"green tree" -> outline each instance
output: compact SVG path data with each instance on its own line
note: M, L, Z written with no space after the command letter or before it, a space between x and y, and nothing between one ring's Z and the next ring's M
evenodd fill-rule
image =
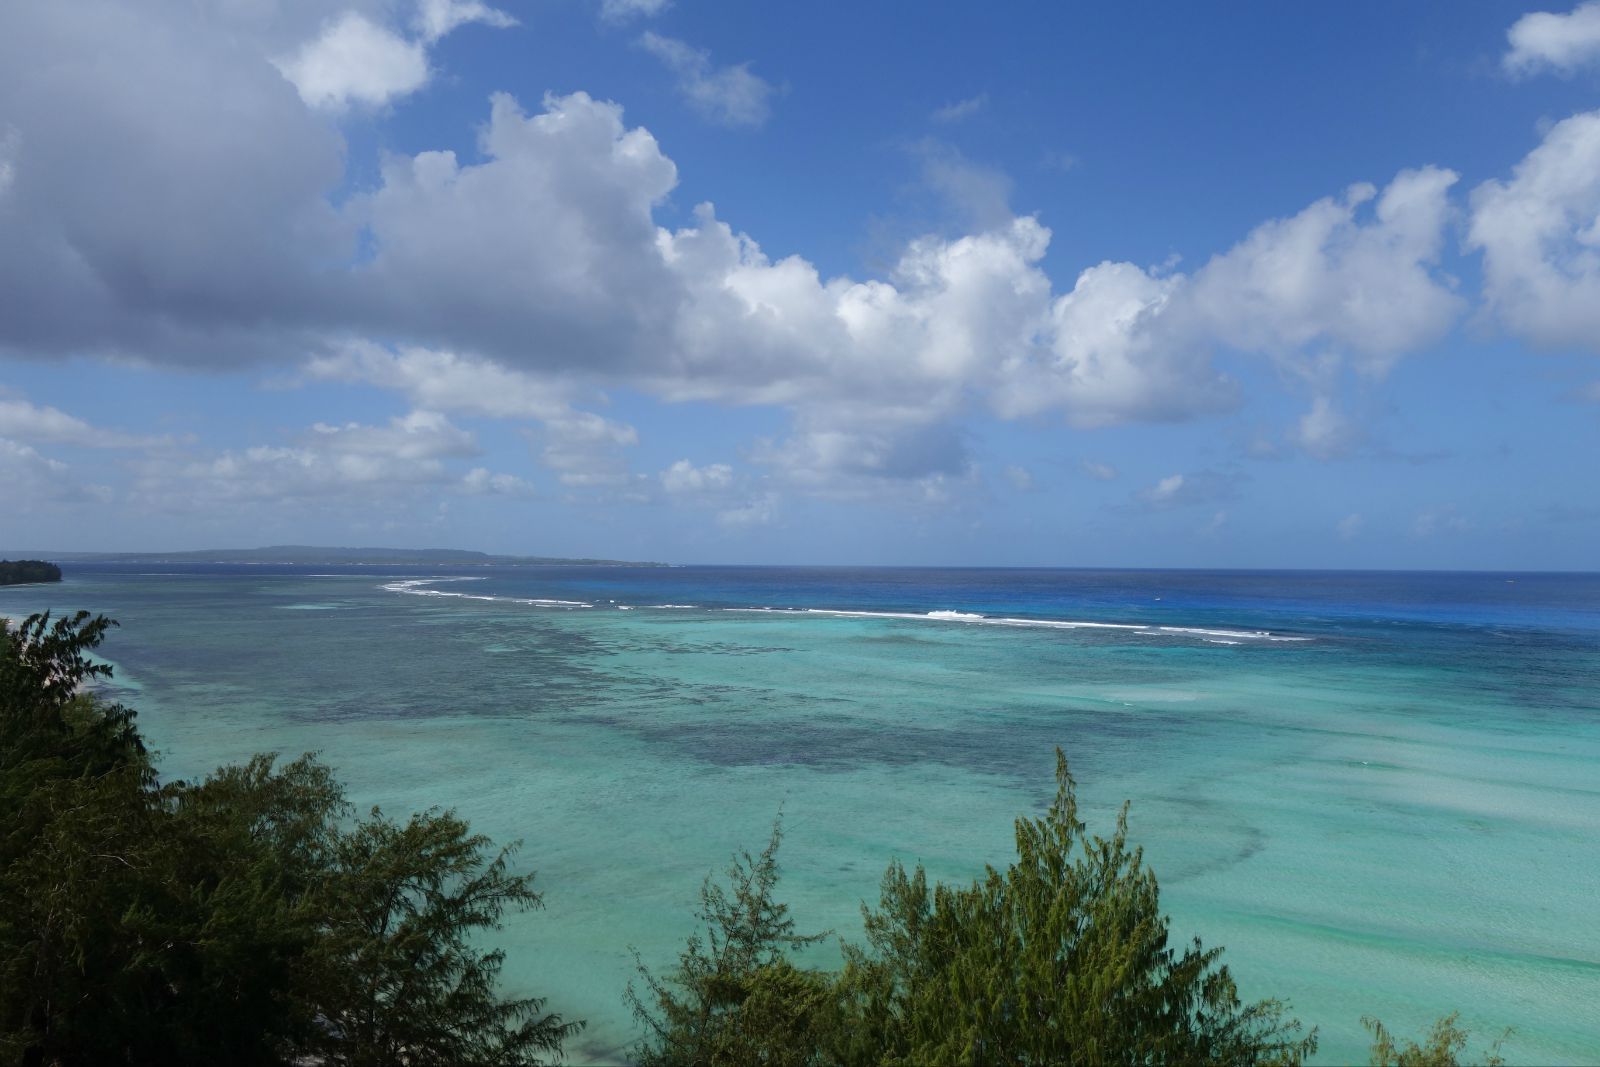
M1369 1016L1363 1017L1362 1023L1374 1036L1369 1059L1372 1067L1465 1067L1461 1058L1466 1050L1470 1034L1459 1025L1459 1013L1453 1012L1436 1020L1422 1044L1410 1039L1398 1044L1390 1031L1377 1019ZM1506 1062L1499 1052L1502 1042L1511 1033L1509 1029L1489 1048L1481 1062L1483 1067L1502 1067Z
M1233 1063L1300 1062L1315 1049L1315 1033L1302 1037L1276 1001L1243 1004L1218 949L1204 949L1198 940L1180 952L1169 946L1168 921L1159 911L1157 881L1127 840L1126 805L1111 839L1088 835L1078 818L1073 780L1058 749L1057 796L1046 816L1016 821L1017 860L1005 872L992 869L971 886L930 885L920 865L911 875L894 863L885 875L879 911L864 909L868 947L847 946L843 981L850 1021L840 1058L851 1063L917 1064Z
M350 808L330 771L310 756L280 766L270 755L220 769L199 783L159 783L128 708L95 700L80 687L111 672L87 658L112 623L82 614L50 624L47 616L32 617L15 630L0 622L0 1062L61 1065L174 1063L525 1064L560 1051L561 1041L582 1025L541 1013L539 999L501 999L494 984L504 957L472 943L509 909L538 906L530 876L509 873L509 857L451 813L428 812L399 825L377 813L352 825Z
M641 1065L683 1065L687 1067L739 1067L750 1064L800 1066L827 1061L822 1049L837 1021L837 997L831 976L796 966L790 955L829 936L825 933L797 936L786 905L775 899L780 870L776 858L782 835L780 823L775 823L768 844L757 857L746 851L736 854L727 870L727 888L707 877L701 888L698 916L703 932L691 933L676 969L664 979L656 977L634 953L649 1003L630 982L627 1001L648 1034L635 1053Z
M326 1023L319 1049L332 1063L370 1067L403 1062L414 1067L536 1064L540 1053L560 1054L562 1042L583 1026L543 1012L540 998L501 999L495 984L505 956L501 950L482 951L472 942L479 931L498 928L505 909L538 907L542 900L531 888L533 875L510 875L507 864L516 846L498 849L451 812L427 812L397 824L374 807L369 817L338 840L325 890L318 899L329 919L313 953L319 986L316 999Z

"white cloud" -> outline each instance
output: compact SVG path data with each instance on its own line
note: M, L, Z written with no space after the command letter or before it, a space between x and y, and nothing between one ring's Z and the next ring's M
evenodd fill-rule
M1474 190L1467 247L1483 250L1484 300L1508 330L1547 348L1573 346L1600 352L1600 110L1575 115L1551 127L1540 144L1517 164L1509 181L1486 181Z
M689 224L669 232L655 215L677 184L677 168L646 129L625 125L620 107L575 92L526 111L507 95L494 96L471 158L440 150L390 157L369 191L330 206L346 182L337 128L309 110L269 62L336 28L307 20L305 6L239 5L207 22L185 5L159 5L146 15L82 0L90 15L68 17L65 5L0 6L0 99L18 102L8 120L24 150L3 206L0 287L11 298L0 322L0 350L37 356L82 352L206 366L313 356L308 374L394 388L424 411L537 421L536 454L570 484L632 485L625 452L638 437L632 428L573 406L615 386L663 399L786 408L793 427L752 451L779 489L932 499L978 484L959 423L977 409L1011 418L1050 413L1082 426L1193 418L1234 404L1237 388L1213 363L1214 350L1231 345L1286 361L1339 346L1376 368L1445 329L1456 305L1433 259L1447 212L1448 171L1403 172L1382 196L1346 195L1265 225L1191 276L1114 261L1088 267L1063 293L1042 268L1052 231L1010 208L1004 175L940 156L931 176L975 208L976 233L916 238L881 277L827 276L801 255L775 259L704 204ZM425 5L402 35L385 27L395 8L364 3L345 12L410 49L468 18L503 22L482 4ZM75 81L36 55L94 56ZM701 52L666 47L691 73L716 74ZM106 144L119 146L115 174L101 163Z
M425 43L409 40L355 12L347 12L327 24L319 36L303 44L296 52L277 61L281 73L293 84L304 102L311 107L338 110L354 105L379 106L420 89L430 79Z
M20 134L15 128L8 125L0 125L0 204L15 180L17 161L20 151Z
M623 23L638 18L647 18L656 16L669 7L671 0L601 0L600 13L602 20L614 23Z
M490 472L487 468L477 467L468 471L459 484L460 491L465 495L478 496L494 495L509 496L534 496L533 486L523 479L509 474Z
M436 412L418 410L393 418L385 425L316 423L287 445L261 445L200 457L154 456L136 462L135 491L141 502L154 510L191 511L230 505L272 506L281 501L314 502L327 507L349 509L384 503L417 503L437 498L438 493L527 495L532 488L520 478L475 467L465 470L451 461L474 458L482 453L473 436Z
M540 459L543 465L556 472L562 484L572 487L622 487L633 481L623 449L637 444L638 438L634 428L589 412L573 411L564 416L547 419L544 423Z
M1311 409L1301 417L1290 435L1292 441L1313 457L1325 460L1346 457L1362 438L1359 429L1335 407L1329 396L1314 396Z
M724 491L733 485L733 472L731 467L725 464L710 464L696 468L687 458L675 462L659 474L662 489L671 494L691 494Z
M1199 506L1213 506L1236 496L1238 476L1210 470L1202 470L1186 474L1178 473L1161 478L1152 486L1138 492L1133 498L1138 510L1160 511Z
M1293 217L1263 223L1227 253L1215 257L1196 273L1182 303L1208 336L1237 349L1282 357L1321 343L1359 353L1368 369L1381 374L1397 356L1432 343L1447 331L1461 311L1462 301L1435 269L1450 211L1448 193L1459 177L1454 172L1434 167L1403 171L1380 193L1371 185L1353 185L1341 198L1322 198ZM1371 220L1359 217L1371 202Z
M617 486L630 480L622 450L637 443L637 432L632 426L572 407L567 398L570 388L489 361L415 346L392 351L370 342L358 341L345 343L336 353L312 359L305 372L312 379L369 383L405 393L413 403L430 410L538 422L543 426L534 436L543 465L557 472L562 482L570 486Z
M1352 540L1359 535L1364 523L1363 517L1358 513L1351 513L1338 521L1335 528L1338 535L1342 540L1348 541Z
M0 436L0 484L5 486L6 507L0 509L0 533L14 544L27 532L20 528L7 529L6 520L14 516L31 512L40 504L104 503L112 498L111 490L105 486L85 484L79 481L69 465L41 454L35 448Z
M1510 48L1501 61L1504 69L1516 78L1547 70L1560 74L1570 74L1582 67L1600 60L1600 0L1579 4L1568 14L1544 12L1529 13L1518 19L1506 33Z
M1100 481L1110 481L1118 477L1118 472L1115 467L1108 464L1088 459L1083 459L1080 464L1080 469L1091 478Z
M1025 345L1014 346L1005 361L994 404L1003 416L1016 417L1059 408L1078 426L1093 427L1131 421L1168 421L1229 407L1234 399L1234 384L1212 368L1202 339L1171 338L1171 302L1184 279L1157 277L1131 264L1106 262L1081 272L1072 290L1050 304L1038 331L1049 345L1043 349Z
M1147 502L1154 504L1168 504L1177 498L1185 483L1185 477L1181 474L1174 474L1161 479L1152 487L1142 492L1140 497Z
M754 128L763 125L769 116L773 86L750 70L749 62L721 68L715 67L707 50L696 48L680 40L647 31L638 38L639 45L662 61L676 76L678 90L702 116L713 122L724 126Z
M945 123L956 123L975 115L986 107L988 102L988 93L980 93L971 97L957 101L936 109L930 117L936 122Z
M404 392L416 406L431 410L504 418L548 419L566 417L570 412L563 388L529 375L482 359L462 356L453 352L410 346L393 351L371 342L357 340L345 343L334 352L311 359L305 366L306 376L317 380L363 382Z
M308 443L311 450L330 457L362 461L351 465L351 472L368 469L366 461L382 461L370 467L373 471L386 470L391 462L426 465L443 458L476 456L480 452L471 434L452 425L441 413L418 410L393 418L387 426L377 427L351 422L341 426L319 423L312 425Z
M439 342L441 347L507 356L525 366L604 373L660 352L659 341L680 298L680 285L661 255L651 210L676 185L677 170L646 130L624 128L619 107L579 94L545 98L543 112L529 117L508 95L496 94L479 137L480 163L461 165L453 152L429 152L387 159L379 188L352 202L348 214L365 225L374 252L358 270L358 312L379 330Z
M427 50L458 27L475 22L504 29L518 24L513 17L478 0L419 0L411 21L415 36L410 38L357 10L348 10L324 23L316 36L302 42L294 51L275 57L272 61L309 107L336 112L355 106L381 107L422 89L432 77Z
M479 23L498 28L508 28L518 25L517 20L507 13L490 7L479 0L419 0L415 21L416 29L423 40L430 43L437 41L462 25Z
M157 446L171 443L169 438L133 435L95 427L80 419L48 406L40 407L21 399L10 399L0 394L0 435L26 441L104 448L133 448Z

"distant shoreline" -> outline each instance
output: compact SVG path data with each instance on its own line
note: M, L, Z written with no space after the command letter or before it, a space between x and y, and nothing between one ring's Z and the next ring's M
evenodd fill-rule
M499 555L456 549L425 549L415 550L367 547L356 548L304 546L272 546L260 548L191 550L171 552L93 552L49 553L50 560L67 563L193 564L346 565L491 566L594 566L636 568L656 568L670 566L662 562L582 558Z

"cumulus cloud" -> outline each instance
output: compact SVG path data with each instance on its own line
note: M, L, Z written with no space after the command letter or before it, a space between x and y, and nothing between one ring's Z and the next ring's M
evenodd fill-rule
M380 106L423 87L430 75L424 42L409 40L355 12L347 12L329 22L319 36L276 62L282 74L290 81L308 106L341 110L352 105Z
M1448 192L1458 179L1456 172L1434 167L1402 171L1381 193L1371 184L1352 185L1341 197L1320 199L1293 217L1261 224L1230 251L1215 257L1196 273L1183 302L1206 334L1233 348L1272 355L1300 352L1315 344L1331 344L1358 354L1372 371L1382 372L1399 355L1431 343L1448 331L1464 304L1436 269L1450 208Z
M777 487L867 495L892 482L929 501L977 481L960 425L976 409L1011 418L1050 414L1082 427L1192 418L1235 404L1237 387L1212 362L1215 350L1232 347L1287 361L1337 346L1375 370L1447 329L1458 303L1435 261L1453 174L1431 168L1401 173L1384 191L1361 187L1260 227L1191 275L1115 261L1088 267L1062 292L1042 268L1052 232L1037 218L1012 212L1003 177L945 155L933 160L949 191L979 205L972 232L913 239L881 277L827 276L802 255L774 258L705 203L678 229L658 226L656 212L677 185L678 169L647 129L626 126L620 106L574 92L526 109L506 94L493 97L474 149L389 156L371 186L333 206L345 178L339 134L271 65L354 17L413 47L468 21L504 23L493 7L462 1L423 4L400 32L393 8L361 0L327 25L317 5L231 6L211 23L179 4L142 12L86 0L80 5L13 5L0 9L0 98L17 103L6 118L10 187L0 202L0 351L36 358L82 352L201 365L307 358L310 377L368 382L403 393L420 410L531 421L536 456L570 485L628 486L633 428L574 406L604 388L624 386L661 399L781 407L792 414L790 431L751 450ZM657 36L655 51L711 85L719 74L702 52ZM83 69L33 61L40 55L95 56ZM745 93L765 108L771 91Z
M1005 468L1004 475L1013 488L1020 492L1027 492L1033 490L1035 482L1032 474L1024 467L1012 465Z
M980 93L971 97L956 101L935 110L931 116L933 121L941 123L956 123L971 117L984 109L988 103L988 93Z
M1319 346L1333 345L1353 352L1367 371L1381 374L1402 354L1435 341L1449 329L1463 304L1436 267L1455 173L1432 167L1401 172L1380 195L1372 186L1355 186L1342 197L1321 199L1293 217L1263 223L1230 250L1214 257L1190 277L1109 261L1081 272L1073 289L1051 304L1048 350L1023 349L1007 360L1007 374L996 395L1001 414L1022 415L1059 407L1078 425L1097 426L1135 420L1172 420L1232 406L1236 386L1213 368L1209 353L1219 345L1288 362L1302 361Z
M233 6L201 19L191 5L134 5L84 0L74 4L0 4L0 94L13 140L11 187L0 206L0 350L35 358L61 353L108 353L152 360L202 363L278 357L302 350L306 324L338 303L340 282L324 266L349 259L352 235L325 198L343 174L339 135L306 107L264 54L263 30L229 20Z
M311 359L304 370L310 379L368 383L405 393L413 403L429 410L537 422L543 425L532 435L542 463L570 486L616 486L630 481L623 449L638 443L637 432L632 426L572 407L568 399L569 387L482 359L413 346L393 351L368 341L345 343L337 352Z
M1336 532L1340 539L1347 541L1352 540L1358 536L1364 524L1363 517L1358 513L1351 513L1338 521L1335 527Z
M1161 511L1202 506L1213 506L1236 496L1239 477L1218 471L1203 470L1191 473L1177 473L1161 478L1153 485L1135 494L1134 501L1139 509ZM1227 513L1222 512L1224 522Z
M565 415L545 420L542 433L534 436L540 447L540 460L544 466L556 472L562 484L572 487L622 487L633 481L624 449L637 444L638 436L634 428L589 412L573 411Z
M1088 477L1100 481L1107 481L1114 480L1118 475L1116 468L1108 464L1088 459L1083 459L1080 464L1080 468Z
M1358 427L1346 416L1335 407L1330 397L1320 395L1313 398L1311 409L1300 418L1290 435L1291 441L1313 457L1326 460L1347 457L1360 442L1362 436Z
M21 398L9 397L0 389L0 435L24 441L101 448L134 448L157 447L173 444L169 437L137 435L93 426L81 419L49 406L36 406Z
M517 25L517 20L507 13L490 7L479 0L420 0L414 21L417 32L423 40L432 43L442 38L460 26L477 23L499 28L509 28Z
M499 495L504 496L534 496L534 487L524 479L505 473L492 473L487 468L477 467L468 471L459 484L459 491L466 495L473 496Z
M1600 60L1600 0L1589 0L1566 14L1543 12L1529 13L1518 19L1506 33L1510 48L1501 60L1504 70L1515 78L1545 71L1566 75Z
M1544 347L1579 347L1600 353L1600 110L1575 115L1553 126L1534 150L1515 166L1510 180L1488 180L1473 190L1467 247L1483 251L1484 298L1488 307L1510 331Z
M15 160L20 148L20 135L13 126L0 126L0 204L15 180L16 168Z
M23 537L23 529L7 530L4 518L27 514L41 504L69 504L91 502L103 503L111 498L111 490L104 486L82 483L66 463L43 455L31 446L0 436L0 483L6 487L6 516L0 518L0 532L14 539Z
M351 203L347 213L365 226L374 250L354 272L361 285L357 304L373 327L402 325L409 335L550 368L618 369L654 351L680 298L681 286L661 254L651 209L676 185L676 169L647 131L623 127L620 108L580 94L545 99L543 112L529 116L509 95L496 94L478 140L482 162L462 164L452 151L389 158L383 169L381 186Z
M676 77L678 90L703 117L717 124L730 127L758 128L766 122L770 114L770 101L774 91L771 84L751 71L749 62L718 68L712 62L709 51L694 47L680 40L647 31L638 38L638 44L661 61Z
M1145 502L1156 505L1165 505L1169 504L1178 498L1185 485L1185 477L1181 474L1174 474L1161 479L1153 486L1141 492L1140 496Z
M353 106L381 107L426 86L432 74L428 59L428 48L456 28L474 22L503 28L516 25L516 19L477 0L419 0L413 21L416 37L408 37L357 11L348 10L326 22L316 36L303 42L296 50L272 60L284 77L293 84L304 103L314 108L340 111Z
M733 469L727 464L710 464L697 468L687 458L675 462L660 473L659 478L663 489L670 494L693 494L724 491L733 485Z
M603 21L618 23L628 22L638 18L654 17L669 8L671 0L600 0L600 14Z
M187 511L229 504L268 505L284 500L318 502L337 508L433 499L440 493L526 495L532 488L520 478L475 467L466 470L452 461L475 458L482 453L473 436L437 412L416 410L377 425L349 422L341 424L316 423L286 445L261 445L204 456L158 456L137 461L134 488L142 503L156 510Z

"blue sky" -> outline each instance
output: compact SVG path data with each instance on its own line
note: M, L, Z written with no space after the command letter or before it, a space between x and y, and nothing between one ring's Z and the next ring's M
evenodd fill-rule
M0 9L0 551L193 548L283 543L470 547L503 552L718 562L1596 569L1600 563L1600 2L1542 12L1518 4L710 5L690 1L172 0L134 5L88 0Z

